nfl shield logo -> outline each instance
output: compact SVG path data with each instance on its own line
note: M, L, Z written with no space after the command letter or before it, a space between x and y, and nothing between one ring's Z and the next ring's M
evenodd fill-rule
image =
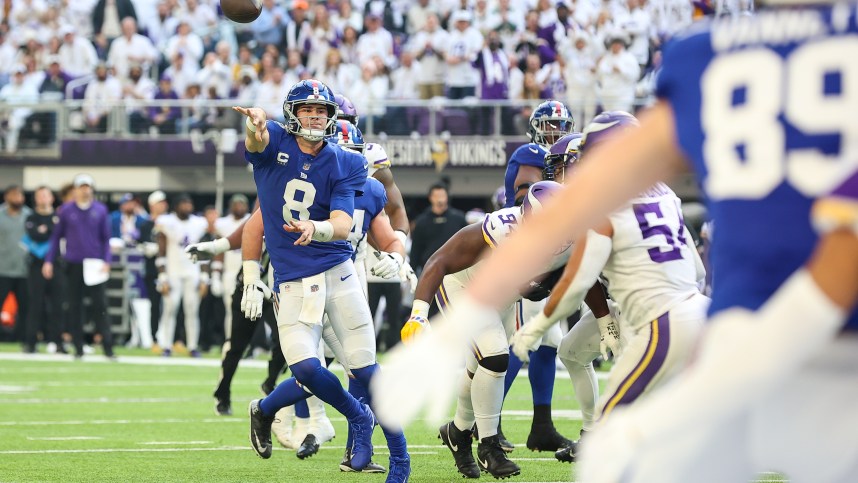
M310 163L304 163L303 166L303 170L307 171L308 170L310 169L311 165Z
M315 284L313 285L311 285L310 290L314 293L319 291L319 286Z

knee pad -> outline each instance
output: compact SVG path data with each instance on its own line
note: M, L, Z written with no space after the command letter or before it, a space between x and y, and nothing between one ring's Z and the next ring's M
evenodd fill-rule
M502 373L506 372L509 366L509 352L504 354L500 354L484 357L478 360L479 366L496 373Z
M312 378L319 369L321 369L321 364L319 360L314 358L309 358L291 365L290 368L297 381L302 383Z

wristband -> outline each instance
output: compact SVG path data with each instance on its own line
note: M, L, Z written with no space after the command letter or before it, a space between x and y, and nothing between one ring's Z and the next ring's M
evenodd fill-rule
M428 316L430 305L428 302L418 299L415 299L412 305L411 318L421 317L428 320Z
M254 133L258 132L256 127L252 122L250 117L248 116L245 123L246 126L249 131Z
M311 238L313 240L323 242L327 242L333 240L334 229L332 224L328 221L321 221L321 222L310 220L310 221L314 226L314 233Z
M244 260L242 264L243 274L243 283L245 286L254 284L260 280L260 271L261 273L259 262L255 260Z
M166 266L167 262L167 261L166 257L160 256L155 259L155 266L159 268L162 268Z
M399 230L395 230L394 233L397 238L402 244L404 248L406 245L407 236L409 236L403 231Z

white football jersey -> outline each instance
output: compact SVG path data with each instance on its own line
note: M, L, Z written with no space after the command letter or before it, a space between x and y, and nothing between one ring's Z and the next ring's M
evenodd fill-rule
M612 252L602 272L603 277L612 298L619 304L625 320L633 327L639 327L659 317L678 303L697 293L697 267L691 250L695 250L692 239L686 229L682 216L680 200L668 186L659 183L610 216L610 221L613 228Z
M520 206L513 207L505 208L487 214L482 221L482 233L486 244L494 249L515 230L522 221L524 217ZM567 262L571 253L571 243L564 246L556 252L546 269L542 273L550 272L564 266ZM457 273L447 275L445 279L449 277L464 285L468 283L480 262Z
M218 236L222 237L226 237L233 233L238 227L243 222L249 218L251 214L247 214L243 217L239 219L234 218L230 213L226 216L219 218L215 221L215 229ZM240 271L242 264L241 249L229 250L224 255L224 271L234 275Z
M165 235L167 242L166 256L168 273L175 273L180 275L199 272L199 265L192 262L184 251L188 245L199 242L208 229L208 222L202 217L191 214L187 220L180 220L173 212L159 217L157 221L160 232Z

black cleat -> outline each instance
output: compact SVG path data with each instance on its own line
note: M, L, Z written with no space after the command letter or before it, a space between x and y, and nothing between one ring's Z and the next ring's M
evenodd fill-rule
M564 448L570 447L573 443L572 441L559 434L552 423L543 423L545 424L532 425L531 430L526 443L526 447L532 451L549 451L554 452Z
M230 400L228 399L217 398L216 402L215 411L217 415L222 416L231 416L232 412Z
M275 385L274 383L267 381L266 381L261 384L260 389L260 390L264 396L266 396L273 392Z
M498 436L500 445L504 452L509 453L513 452L516 446L508 440L503 433L502 428L501 422L499 419L498 430ZM473 440L479 443L480 439L476 426L474 426L473 433Z
M309 457L317 453L319 449L320 445L317 438L312 434L307 434L303 441L299 447L296 454L299 459L304 459Z
M353 469L351 462L351 453L348 448L345 451L344 455L339 467L342 472L376 473L385 473L387 470L383 466L371 461L366 467L361 470Z
M251 401L249 406L250 424L250 441L254 450L261 458L266 459L270 458L272 453L271 430L271 426L274 420L274 416L265 416L259 405L261 399Z
M500 446L499 437L496 435L494 436L482 439L478 445L477 456L477 461L480 469L490 474L497 479L502 479L520 474L520 467L508 458L506 454Z
M480 469L475 462L472 451L472 440L471 442L472 431L468 430L464 431L459 430L452 421L447 423L439 428L439 437L445 446L452 452L457 469L465 478L479 478L480 474Z
M575 462L578 455L578 448L581 442L585 436L586 432L582 429L578 441L573 441L571 445L565 448L563 448L555 452L555 457L558 461L562 462L566 462L570 463Z

